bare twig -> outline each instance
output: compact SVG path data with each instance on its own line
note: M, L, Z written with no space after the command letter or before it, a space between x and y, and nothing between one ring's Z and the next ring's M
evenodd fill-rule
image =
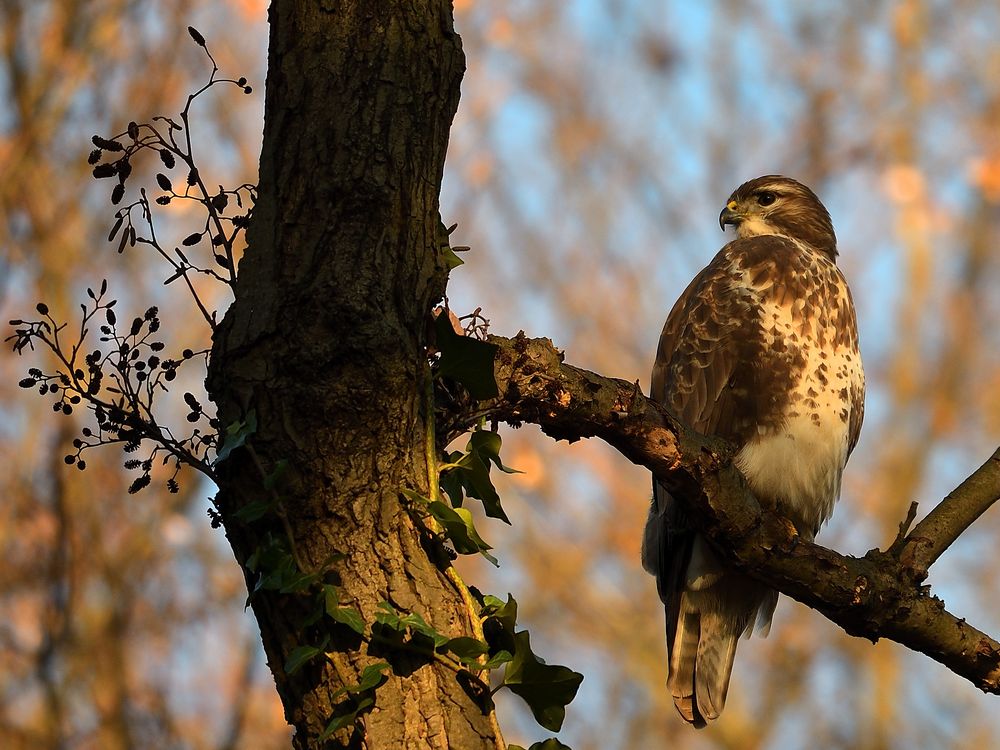
M907 535L915 519L918 508L918 503L914 500L910 505L906 516L903 521L899 523L899 529L896 537L888 551L891 555L898 558L903 547L907 541Z

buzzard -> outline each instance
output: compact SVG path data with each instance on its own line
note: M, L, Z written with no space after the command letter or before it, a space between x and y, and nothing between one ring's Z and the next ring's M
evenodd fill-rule
M789 519L803 538L811 540L830 515L840 492L842 472L859 435L864 409L864 381L853 301L846 282L836 263L836 238L828 212L810 188L785 176L769 175L746 182L731 195L720 215L720 226L735 225L736 235L688 285L673 307L662 330L651 378L651 397L671 409L694 430L730 440L737 448L736 462L759 501ZM655 576L665 611L669 657L668 686L681 717L698 728L719 717L725 703L738 639L756 626L767 634L778 593L724 563L689 521L680 505L654 480L653 498L645 529L642 554L644 568Z

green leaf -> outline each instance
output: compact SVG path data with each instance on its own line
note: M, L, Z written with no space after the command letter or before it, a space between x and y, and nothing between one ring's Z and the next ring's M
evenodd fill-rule
M496 397L499 393L494 374L494 364L498 349L496 345L467 336L460 336L453 329L447 312L443 311L435 320L436 344L441 354L439 369L441 375L453 378L464 386L472 397L478 400L484 400Z
M324 606L326 614L335 621L345 625L363 637L365 633L365 623L360 613L355 608L339 606L339 600L335 586L327 584L323 586Z
M470 453L469 466L465 471L467 478L467 494L482 501L486 516L499 519L509 524L509 519L502 508L500 498L493 484L489 474L489 466L476 452Z
M345 686L345 690L350 693L357 693L374 689L381 685L387 678L383 673L391 667L387 662L379 662L366 667L363 671L358 684L351 686Z
M494 653L505 651L512 654L516 651L515 638L514 639L517 614L517 602L509 593L506 603L493 595L488 595L483 598L483 607L480 614L484 618L483 625L484 634Z
M329 723L320 737L321 741L327 739L335 732L354 723L358 714L374 704L374 691L386 681L388 677L383 673L391 667L387 662L378 662L367 667L363 670L358 683L354 685L345 685L331 697L335 698L346 693L351 696L348 702L340 708L354 707L349 711L336 717Z
M528 750L571 750L571 748L555 738L550 738L545 740L533 743Z
M443 525L445 533L452 542L456 551L462 554L474 554L479 553L496 566L499 566L498 560L487 552L492 548L481 537L475 528L472 515L466 508L452 508L442 501L434 501L428 504L428 511Z
M501 505L501 501L490 476L491 465L494 464L506 473L521 473L504 465L499 457L501 438L496 432L485 430L474 430L464 453L454 452L446 456L447 461L441 468L441 486L454 507L461 507L465 496L481 500L487 516L511 523Z
M321 594L324 606L327 612L331 610L339 607L339 593L335 585L329 584L324 584L321 590Z
M356 721L358 710L356 709L348 713L335 718L327 726L319 737L319 741L323 742L331 737L337 731L352 724Z
M484 669L491 670L496 669L512 660L513 656L508 650L500 650L489 659L483 666Z
M500 624L505 632L509 633L513 636L516 622L518 607L517 602L509 592L506 602L492 595L488 595L484 597L484 604L480 614L484 617L495 618Z
M408 627L413 631L421 634L433 641L436 649L448 642L449 638L438 631L430 625L417 613L411 613L400 619L400 622Z
M217 456L214 462L215 466L228 458L232 451L244 445L247 439L257 431L257 423L255 410L251 409L247 414L246 419L242 421L238 420L231 423L226 429L222 446L219 448Z
M272 471L264 478L263 485L265 490L270 491L275 490L287 475L290 467L290 462L286 459L280 459L275 465Z
M470 535L469 530L464 518L459 514L460 509L455 509L440 501L428 502L428 511L444 528L444 532L452 542L457 552L464 554L475 554L480 551L480 547Z
M519 474L523 472L504 465L500 458L500 453L502 442L500 435L497 432L489 430L475 430L471 436L469 447L495 464L502 471L509 474Z
M284 594L305 591L311 587L318 577L318 573L306 573L299 570L295 564L293 571L283 570L280 578L275 578L274 585L277 586L279 592Z
M464 522L468 531L469 536L479 548L479 553L492 563L494 566L499 567L498 559L486 552L493 548L483 540L476 529L474 524L474 520L471 512L464 508L458 508L453 510Z
M321 652L320 648L313 646L299 646L290 653L284 665L284 670L286 674L291 675Z
M488 652L489 648L488 644L478 639L470 637L456 637L449 640L442 645L439 650L443 653L450 652L454 654L464 663L470 663L477 664L479 658Z
M357 719L358 714L374 704L374 693L369 693L352 698L346 705L353 706L352 710L337 717L332 720L320 736L320 741L324 741L337 731L353 724Z
M442 248L442 253L446 266L449 271L465 263L464 260L461 259L450 246L444 245Z
M442 469L440 476L440 486L442 490L447 496L453 507L461 507L465 496L466 490L464 478L464 472L460 471L448 470Z
M284 546L283 541L268 533L262 541L256 547L248 559L246 565L248 569L257 572L270 572L280 567L295 567L294 561L290 554Z
M499 561L487 551L493 548L483 540L476 529L472 515L466 510L462 508L454 509L442 501L431 501L416 491L404 489L400 492L410 500L418 504L425 505L428 511L442 526L445 534L452 542L456 551L462 554L481 554L494 565L499 567Z
M392 605L385 601L378 602L375 618L377 623L392 630L404 632L407 627L402 623L400 614Z
M515 633L515 647L514 658L506 668L504 684L527 703L535 718L542 727L554 732L559 731L565 718L565 706L573 700L584 676L564 666L547 665L532 652L530 645L530 637L527 631Z
M334 620L345 625L359 635L365 635L365 621L361 618L361 613L352 607L339 607L332 611L327 610L327 614Z
M425 505L431 503L430 499L418 492L408 489L404 489L400 491L404 496L415 503Z
M432 641L435 649L441 648L453 640L438 631L424 620L419 613L411 613L404 616L399 612L388 602L382 601L377 606L375 617L376 622L384 627L397 632L402 633L408 630L412 633L418 633Z
M302 590L309 587L315 580L317 574L307 574L300 571L294 559L280 540L269 535L254 552L248 562L246 567L260 574L252 593L262 589L287 592Z
M235 518L248 523L255 521L261 518L273 509L273 501L270 499L262 499L260 500L252 501L248 503L233 514Z
M325 614L324 608L321 606L314 606L309 612L299 623L300 632L302 632L321 620Z

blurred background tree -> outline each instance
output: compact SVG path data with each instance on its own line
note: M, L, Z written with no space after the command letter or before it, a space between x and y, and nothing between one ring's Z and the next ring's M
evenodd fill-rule
M835 518L818 541L852 555L889 542L912 499L925 511L995 449L1000 431L1000 299L997 293L1000 204L1000 8L985 0L861 3L454 0L469 65L445 179L442 216L460 225L452 241L473 247L450 284L451 305L461 313L482 305L494 332L550 336L574 364L647 384L659 325L687 281L723 244L714 219L731 188L755 175L778 171L810 183L831 210L840 239L841 261L856 296L869 384L868 415ZM182 481L182 493L131 496L115 450L89 455L86 475L61 462L73 431L39 399L23 398L16 384L27 364L5 354L0 361L0 549L0 746L16 748L287 747L288 735L250 616L242 612L246 589L225 541L204 516L212 486ZM652 580L638 568L639 539L649 494L648 475L596 440L566 447L525 428L507 434L506 462L524 471L501 488L514 528L482 526L502 558L500 571L469 564L468 577L487 591L515 591L539 652L588 675L559 736L574 748L884 748L989 746L1000 729L992 701L936 663L893 644L853 640L814 612L783 599L769 638L743 644L725 717L697 734L678 721L666 691L662 615ZM226 73L246 76L262 91L267 33L264 0L211 3L200 0L1 0L0 10L0 286L3 321L45 299L58 318L71 313L86 286L104 277L179 324L198 315L185 299L165 292L139 256L117 256L105 240L111 221L105 186L88 178L89 135L121 131L124 123L178 110L207 73L199 49L185 43L188 23L202 30ZM986 515L936 564L929 581L954 611L991 633L1000 630L995 513ZM202 98L193 114L201 158L215 183L255 182L262 99L221 94ZM499 693L507 740L529 744L538 727Z

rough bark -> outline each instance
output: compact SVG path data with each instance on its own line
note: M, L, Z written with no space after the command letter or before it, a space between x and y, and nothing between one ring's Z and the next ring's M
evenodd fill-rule
M647 399L636 384L601 376L567 364L548 339L528 339L521 334L513 339L489 337L498 348L495 371L500 398L482 405L485 415L513 423L532 422L556 439L602 438L631 460L648 468L690 506L692 517L726 557L750 574L823 613L850 634L876 641L883 636L931 657L985 691L1000 694L1000 643L947 610L923 583L930 563L1000 496L1000 449L908 535L912 514L901 526L899 538L884 552L875 548L861 558L846 556L798 538L792 525L757 503L740 473L731 462L732 451L725 443L693 433L661 406Z
M438 213L438 197L450 125L457 106L464 59L447 0L348 1L287 0L270 6L271 29L258 202L239 274L237 295L216 336L209 387L224 425L255 412L258 427L244 448L220 464L219 500L228 537L241 566L268 535L293 537L296 556L305 570L332 569L327 575L340 586L342 602L358 607L369 624L380 599L421 615L446 635L470 635L468 612L435 561L438 550L420 534L398 501L401 488L428 490L424 445L426 419L421 398L428 373L423 339L429 307L443 294L447 273L441 249L448 241ZM341 685L356 683L362 669L378 659L341 626L319 623L303 628L312 599L260 590L250 600L297 748L318 748ZM390 656L393 671L364 720L364 730L336 742L372 748L473 748L494 746L489 719L449 672L432 663ZM232 516L233 511L268 494L262 478L284 460L291 467L278 488L280 512L247 525ZM320 645L327 636L330 659L316 659L289 676L282 665L297 645Z

